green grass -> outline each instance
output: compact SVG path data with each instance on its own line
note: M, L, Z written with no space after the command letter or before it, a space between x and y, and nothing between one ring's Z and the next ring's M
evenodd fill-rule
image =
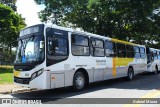
M0 84L12 84L13 82L13 68L0 68Z

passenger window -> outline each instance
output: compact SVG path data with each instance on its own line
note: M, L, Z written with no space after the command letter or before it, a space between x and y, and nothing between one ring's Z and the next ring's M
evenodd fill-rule
M102 57L105 56L104 51L104 41L101 39L95 38L91 38L91 55L94 56Z
M105 44L105 52L107 57L112 57L116 56L116 50L115 43L110 41L107 41L106 39Z
M135 59L136 58L140 58L140 52L139 47L135 46L133 46L134 54Z
M67 39L58 37L51 36L49 37L48 38L48 54L51 55L67 55L68 54L67 49Z
M140 53L145 53L145 49L141 47L140 49Z
M125 44L118 43L116 44L117 48L117 56L120 57L126 57L126 49Z
M141 47L140 46L140 50L141 58L144 59L146 58L145 52L145 48Z
M160 52L158 52L158 59L160 59Z
M72 35L72 45L86 46L88 46L88 37L83 36L79 35Z
M158 56L157 51L154 51L154 59L158 59Z
M68 37L68 32L62 30L50 28L47 28L46 31L46 48L47 46L46 51L46 65L48 66L58 63L67 59L69 55Z
M133 46L129 45L126 45L127 55L128 58L133 58L134 56Z
M72 41L72 54L76 56L89 56L90 52L89 54L89 38L85 36L79 35L72 35L71 39Z

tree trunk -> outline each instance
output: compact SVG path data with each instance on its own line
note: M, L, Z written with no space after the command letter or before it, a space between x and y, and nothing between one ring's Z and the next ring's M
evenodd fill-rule
M10 45L9 48L9 53L11 56L12 49L12 45Z

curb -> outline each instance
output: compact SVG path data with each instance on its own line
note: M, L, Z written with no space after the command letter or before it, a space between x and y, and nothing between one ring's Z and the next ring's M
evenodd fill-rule
M22 88L20 89L15 89L11 90L11 93L19 93L29 91L31 90L28 88Z
M26 92L37 91L37 89L23 88L19 89L13 89L9 91L1 92L0 91L0 96L3 95L10 94L21 93Z
M13 92L10 91L4 91L6 92L1 92L0 95L9 94Z

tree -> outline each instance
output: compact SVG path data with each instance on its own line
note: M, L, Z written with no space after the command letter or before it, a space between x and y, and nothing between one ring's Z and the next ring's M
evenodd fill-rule
M160 5L160 1L158 0L104 0L52 0L34 0L39 4L45 4L46 8L42 11L40 12L39 16L43 22L50 20L54 22L53 19L56 21L58 25L63 25L61 26L70 25L70 27L76 27L81 28L85 31L86 31L102 35L129 41L136 43L150 45L154 43L152 42L159 40L157 35L159 35L160 34L159 27L156 26L156 23L159 19L154 16L154 20L158 20L154 22L150 17L153 16L153 10L159 7Z
M0 3L10 7L15 11L16 11L16 1L18 0L0 0Z
M16 46L17 44L17 42L13 42L17 40L20 30L26 26L26 25L23 18L22 19L21 15L18 14L13 11L10 7L0 4L0 45L3 46L9 47L10 52L11 52L11 48Z

